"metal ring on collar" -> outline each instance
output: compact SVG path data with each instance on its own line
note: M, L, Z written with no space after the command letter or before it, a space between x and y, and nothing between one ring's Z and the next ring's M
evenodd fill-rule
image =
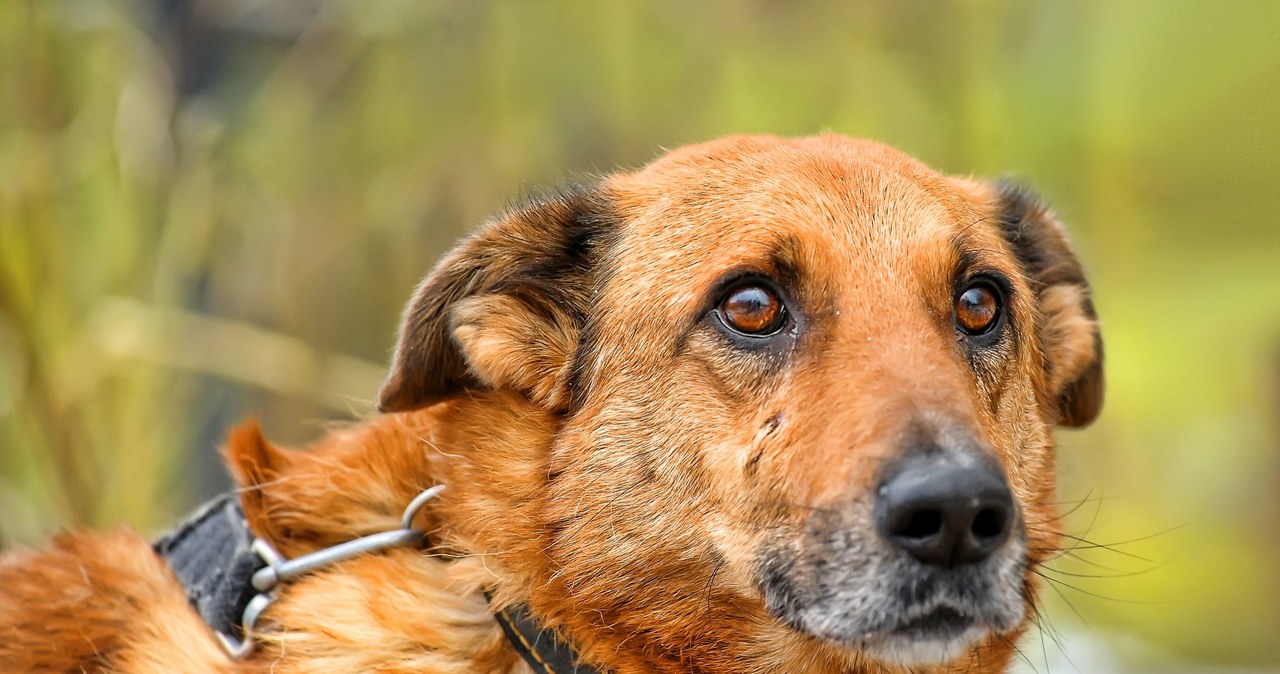
M260 538L254 540L252 548L267 564L252 575L252 586L260 592L246 606L241 622L244 638L239 640L221 632L215 633L224 650L234 659L243 659L254 651L253 633L258 617L275 600L274 589L285 582L324 567L362 555L415 544L422 540L424 531L412 527L412 521L425 503L444 490L445 485L436 485L423 491L410 502L402 514L402 528L369 535L320 550L292 559L286 559L265 540Z

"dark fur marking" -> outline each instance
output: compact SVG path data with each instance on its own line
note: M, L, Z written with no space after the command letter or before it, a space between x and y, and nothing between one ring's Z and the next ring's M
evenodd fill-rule
M805 631L802 619L802 613L806 603L799 595L793 581L797 571L794 554L782 548L775 548L764 551L759 557L756 575L770 613L780 619L791 628L801 632Z
M765 445L761 441L757 446L756 450L748 460L743 469L744 475L749 478L754 477L758 469L758 464L766 449ZM767 436L775 432L781 423L783 416L783 412L777 412L770 417L762 427L761 431L763 436Z
M1049 286L1067 283L1086 285L1082 269L1061 232L1045 224L1051 219L1046 208L1031 190L1010 181L1001 181L997 186L1001 207L997 220L1004 238L1008 241L1028 278L1037 284L1036 291Z
M757 448L744 466L744 475L747 477L754 477L757 471L758 463L762 457L765 450L763 446Z
M616 247L622 234L621 217L603 195L596 193L591 200L591 211L582 213L577 220L579 227L567 243L568 250L580 256L580 263L588 270L581 290L584 296L583 312L578 324L579 340L572 357L568 385L569 391L568 414L578 411L588 398L589 391L583 384L588 381L589 369L599 347L600 329L595 320L595 297L601 295L603 280L609 276L608 252Z

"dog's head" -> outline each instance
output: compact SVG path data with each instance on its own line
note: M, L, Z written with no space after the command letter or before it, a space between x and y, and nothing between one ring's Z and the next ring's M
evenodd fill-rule
M1028 618L1034 567L1056 544L1052 426L1084 426L1096 416L1102 399L1101 343L1088 286L1060 226L1036 199L1018 188L941 175L893 150L871 143L826 136L811 139L733 138L675 151L644 169L520 207L490 223L450 254L424 282L406 312L394 365L379 402L385 411L412 409L469 390L507 388L557 419L541 487L547 496L538 525L559 589L602 626L623 626L650 645L692 649L710 611L741 618L736 639L756 628L804 635L835 651L894 664L941 663L986 643L1015 635Z

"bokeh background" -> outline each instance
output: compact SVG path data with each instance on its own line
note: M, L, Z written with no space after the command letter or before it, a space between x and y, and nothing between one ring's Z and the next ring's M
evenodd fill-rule
M461 233L527 190L644 163L665 148L736 132L807 134L827 130L884 140L948 172L1018 176L1039 189L1070 224L1095 286L1108 352L1109 403L1093 429L1061 435L1062 497L1078 544L1048 572L1046 620L1023 643L1022 672L1280 672L1280 131L1280 3L1102 0L1050 2L583 2L3 0L0 4L0 547L33 544L62 527L133 525L152 532L226 485L215 450L227 427L249 414L260 417L273 440L301 444L336 422L366 415L389 354L399 308L420 276Z

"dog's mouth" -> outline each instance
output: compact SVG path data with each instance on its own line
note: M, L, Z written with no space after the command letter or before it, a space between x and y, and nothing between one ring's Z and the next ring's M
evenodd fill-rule
M973 571L967 573L925 574L900 585L881 576L858 583L849 583L841 589L807 597L804 589L784 581L772 586L768 599L774 613L800 631L861 651L886 664L911 666L942 663L958 657L981 640L1016 627L1023 618L1024 607L1014 583L997 581L996 574ZM1016 568L1006 575L1016 578ZM905 598L917 592L914 600Z
M890 630L889 633L895 636L910 639L930 640L935 639L945 639L957 637L975 624L975 620L954 608L943 606L911 619Z
M965 613L955 607L944 605L905 620L896 625L865 638L861 648L882 661L906 666L947 661L956 657L992 631L992 627L983 620Z
M876 554L851 544L816 546L797 554L780 551L765 557L762 578L766 603L772 613L798 631L860 651L884 663L901 666L935 665L957 658L980 641L1016 628L1025 616L1024 595L1025 543L1019 540L983 563L948 569L927 567L907 560L905 556ZM829 557L840 557L843 564L827 564Z

